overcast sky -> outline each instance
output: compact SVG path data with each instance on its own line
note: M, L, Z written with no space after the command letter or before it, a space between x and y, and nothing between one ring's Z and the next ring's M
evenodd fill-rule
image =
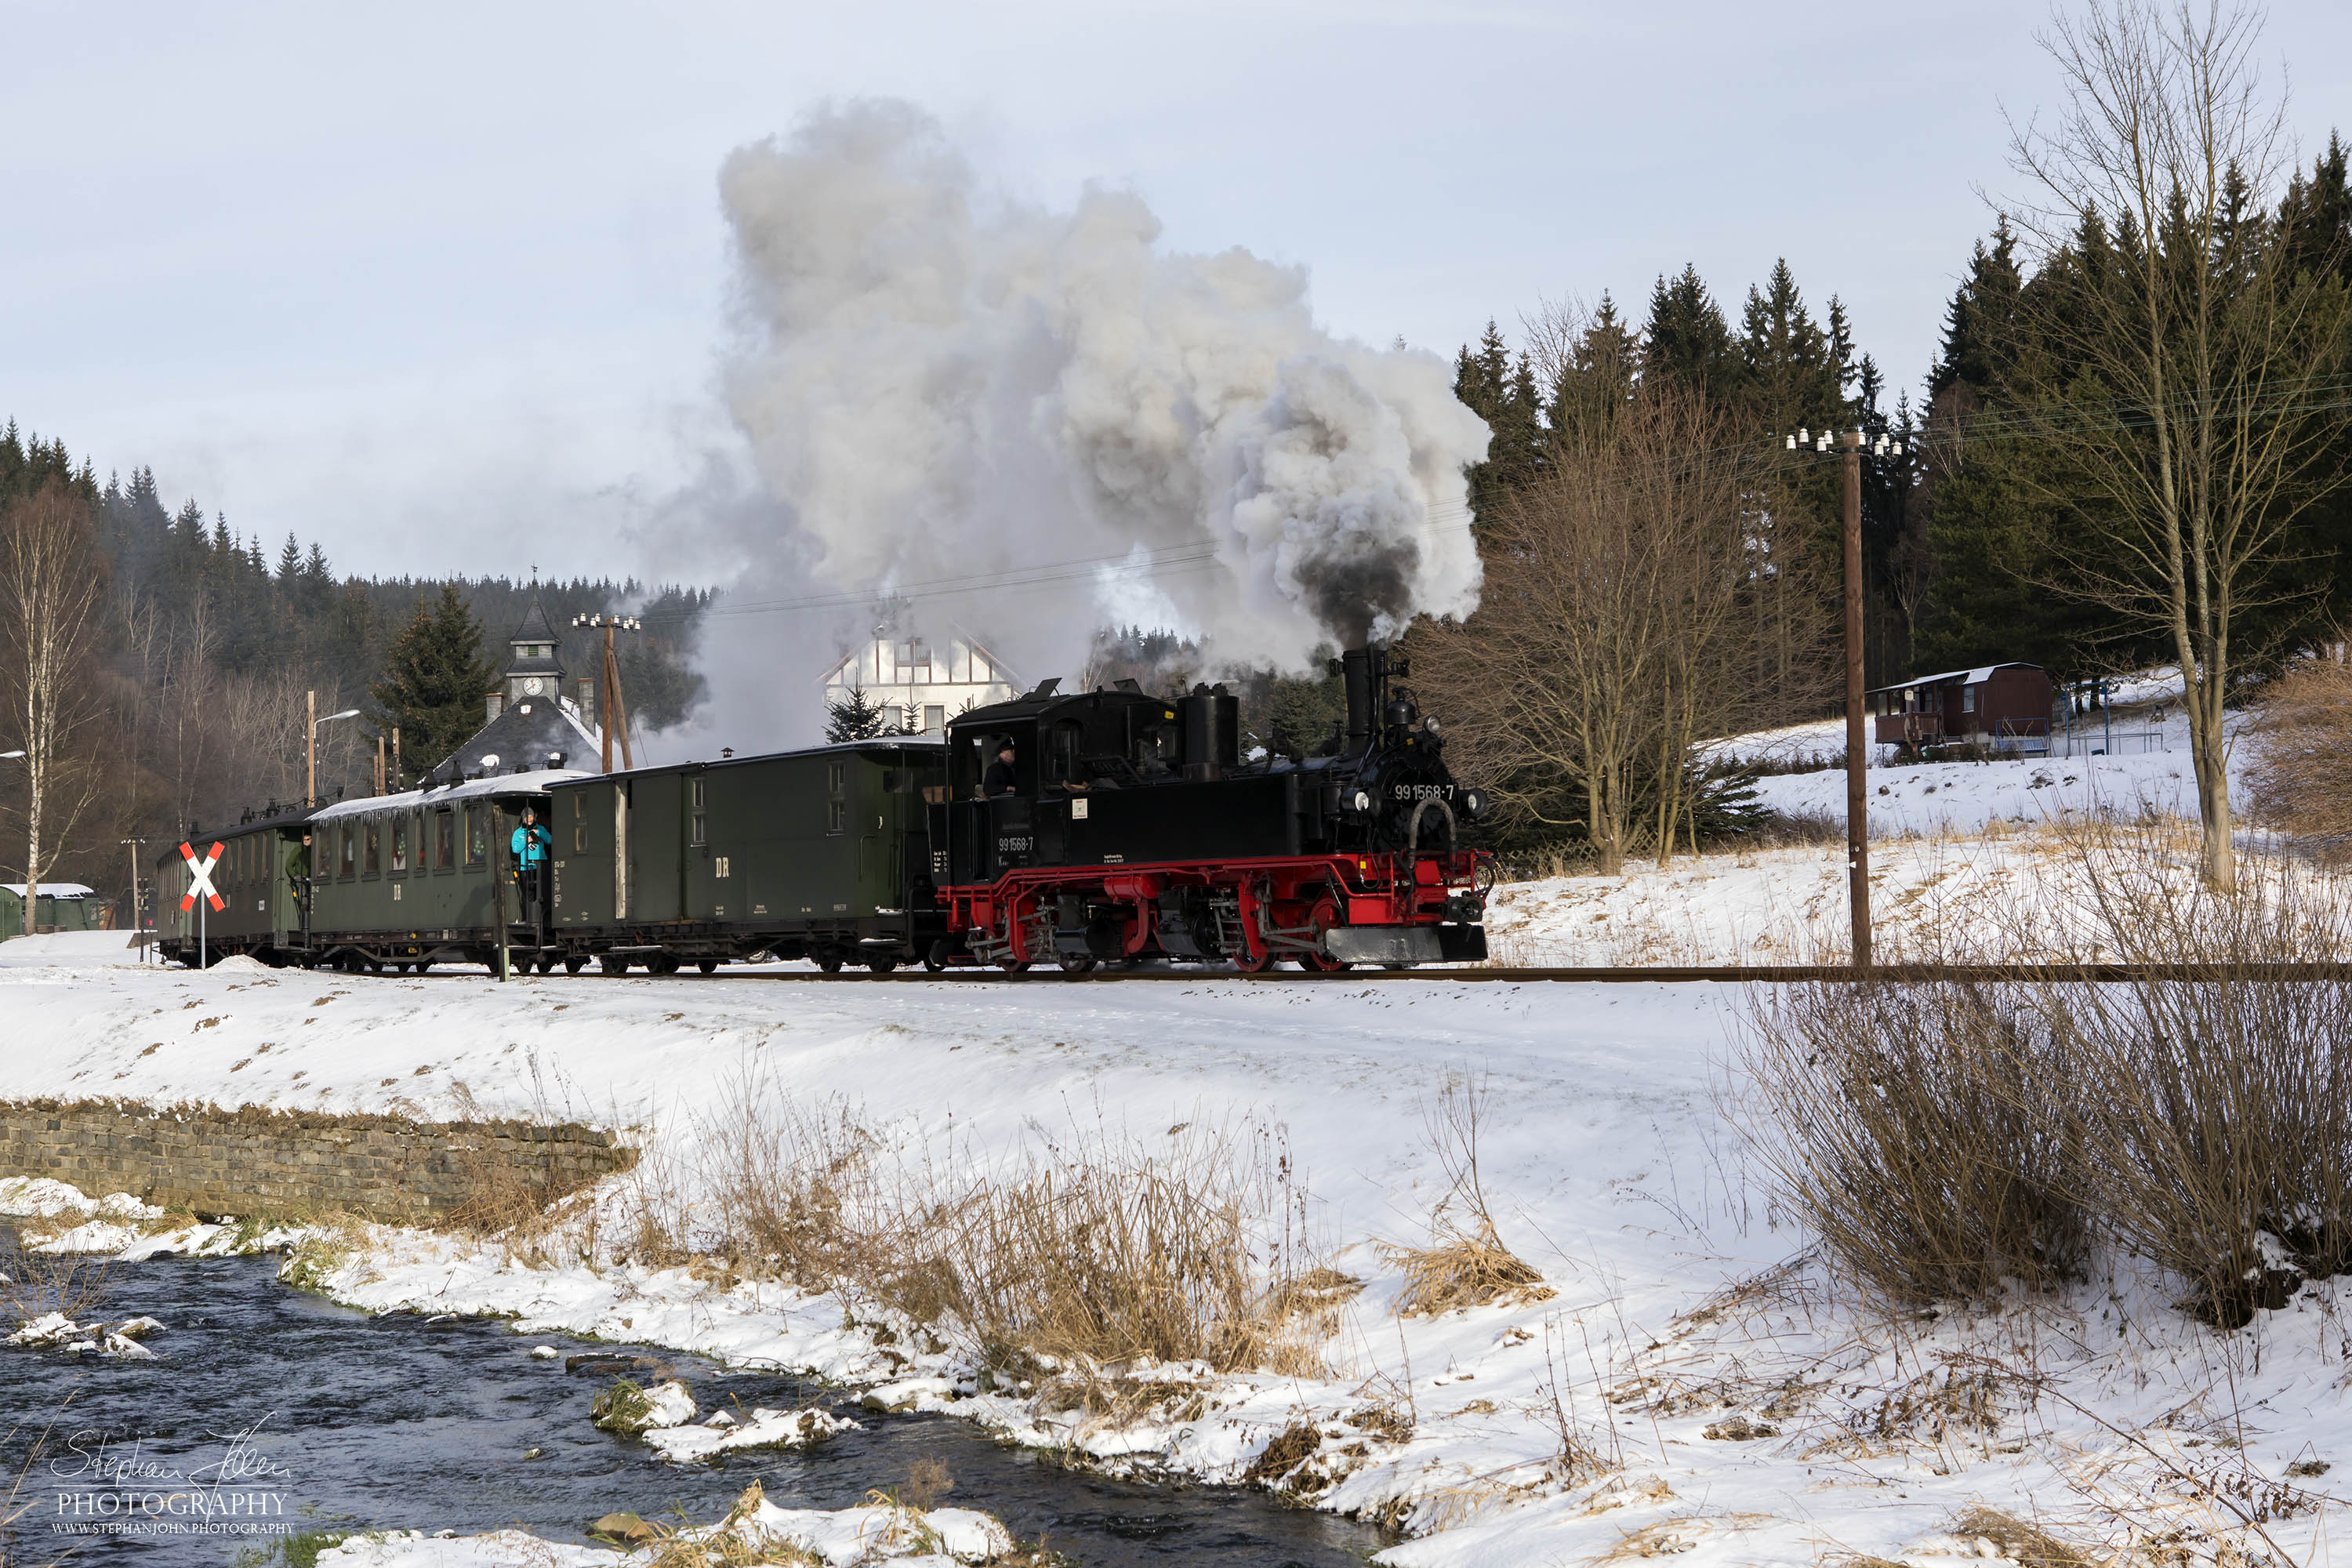
M1834 291L1897 386L1920 381L1957 272L1990 217L1975 188L2010 189L2001 108L2026 113L2053 96L2033 0L1950 5L1510 4L859 5L43 5L5 0L10 65L0 86L0 411L113 469L150 463L171 502L193 496L242 533L319 539L343 571L698 574L644 520L730 438L711 387L725 334L728 259L713 180L729 149L783 130L826 98L896 95L926 106L1009 191L1058 206L1090 181L1134 188L1160 213L1171 248L1249 250L1310 268L1317 311L1338 331L1442 350L1553 299L1612 291L1637 315L1655 275L1695 260L1727 310L1782 255L1818 310ZM2338 0L2282 0L2264 46L2291 73L2296 126L2308 144L2352 116L2352 8Z

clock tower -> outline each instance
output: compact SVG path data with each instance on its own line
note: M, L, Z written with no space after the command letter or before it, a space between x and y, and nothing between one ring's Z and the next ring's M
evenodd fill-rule
M509 638L512 658L502 680L504 705L509 708L536 700L553 705L561 693L563 671L556 659L558 638L535 593L524 621Z

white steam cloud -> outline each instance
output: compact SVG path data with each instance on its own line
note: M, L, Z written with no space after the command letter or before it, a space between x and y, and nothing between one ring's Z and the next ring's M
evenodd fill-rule
M1211 638L1217 658L1302 668L1318 644L1393 637L1418 615L1462 616L1476 606L1481 568L1467 533L1464 468L1486 454L1487 427L1452 395L1450 365L1436 355L1335 340L1308 313L1306 274L1234 249L1212 257L1159 250L1157 219L1134 195L1091 190L1066 212L994 200L929 117L899 102L861 102L817 114L789 137L739 149L725 163L719 186L738 252L741 342L727 370L727 397L772 501L772 570L739 587L902 595L909 631L970 630L1028 676L1076 671L1098 625L1144 618Z

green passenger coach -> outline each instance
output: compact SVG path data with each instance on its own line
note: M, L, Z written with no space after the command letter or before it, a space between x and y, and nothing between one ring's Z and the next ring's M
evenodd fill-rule
M189 884L189 870L176 846L158 860L163 952L190 964L243 952L272 963L421 972L437 962L496 963L502 943L517 962L551 967L557 958L521 920L520 900L509 874L509 840L525 805L547 813L549 784L574 774L543 771L352 801L197 837L199 855L220 842L223 857L212 878L223 909L179 909ZM299 875L302 837L310 834L308 877Z
M641 964L658 973L768 953L781 959L812 959L829 971L853 962L882 972L930 954L945 926L929 896L930 855L924 791L944 784L944 747L937 742L893 738L786 752L566 779L551 787L552 859L550 936L574 968L592 954L610 972Z

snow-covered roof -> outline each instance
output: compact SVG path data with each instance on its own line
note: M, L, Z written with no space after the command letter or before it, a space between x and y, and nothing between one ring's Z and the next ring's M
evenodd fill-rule
M310 818L312 823L341 817L364 816L425 805L437 805L460 799L477 799L503 795L543 792L556 783L595 775L581 770L561 769L487 777L455 785L349 800L320 809Z
M1990 666L1920 676L1871 689L1872 692L1912 689L1918 687L1957 681L1969 685L1981 684L1999 669L2042 669L2040 666L2020 661L2012 661Z
M94 896L94 889L88 886L76 883L56 883L45 881L39 884L41 895L66 898L81 898ZM22 883L11 884L0 884L0 890L5 890L21 899L26 894L26 885Z

